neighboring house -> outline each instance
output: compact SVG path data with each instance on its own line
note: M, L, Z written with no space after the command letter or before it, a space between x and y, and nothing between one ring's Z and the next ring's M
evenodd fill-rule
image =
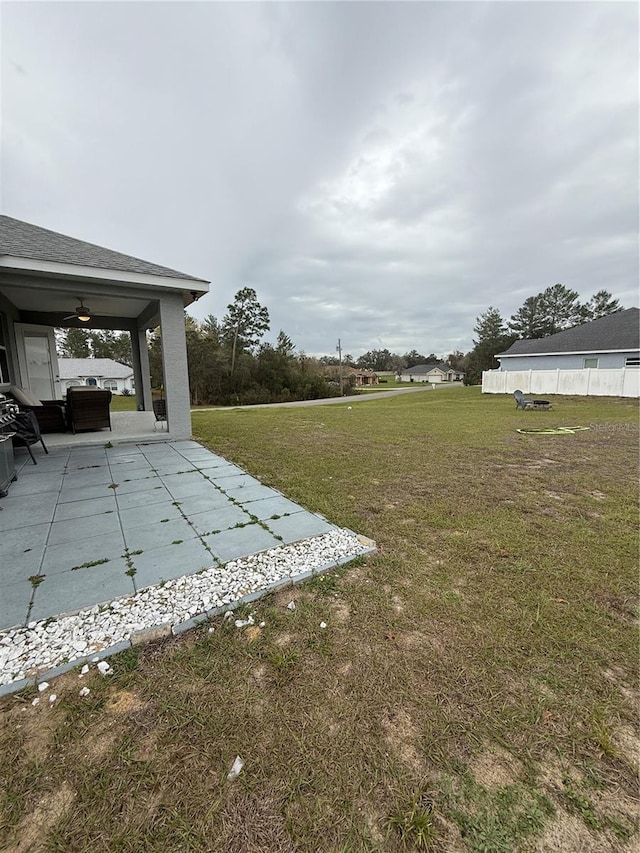
M349 369L349 375L353 375L355 378L355 382L356 386L365 386L378 384L378 375L373 371L362 369Z
M378 384L378 375L374 372L368 370L343 366L342 371L343 382L358 387ZM328 381L339 382L340 370L339 366L331 365L325 368L323 372Z
M169 435L178 439L191 436L191 425L184 314L184 308L209 291L207 281L6 216L0 216L0 393L14 385L24 388L41 400L59 399L62 394L55 344L54 328L98 328L129 332L131 339L135 390L138 410L153 410L146 334L148 330L161 326L163 381Z
M640 313L638 308L629 308L540 339L518 340L506 351L496 356L500 363L500 369L482 372L482 393L512 393L518 389L527 395L534 394L542 395L555 394L588 396L639 397L640 393Z
M109 358L88 358L84 359L72 358L58 358L60 380L64 390L73 386L88 385L109 390L114 394L135 393L134 371L131 367Z
M518 340L506 351L497 355L501 371L543 370L610 369L629 367L637 368L640 364L640 313L638 308L629 308L540 339Z
M410 368L405 368L397 377L400 382L418 382L437 383L462 381L464 377L464 372L456 370L449 365L443 362L434 363L420 364Z

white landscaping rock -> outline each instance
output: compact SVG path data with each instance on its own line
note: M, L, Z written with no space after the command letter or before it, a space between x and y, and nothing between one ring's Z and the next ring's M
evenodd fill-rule
M239 775L244 765L243 759L238 755L234 761L234 762L230 771L227 776L227 781L232 781L236 779Z

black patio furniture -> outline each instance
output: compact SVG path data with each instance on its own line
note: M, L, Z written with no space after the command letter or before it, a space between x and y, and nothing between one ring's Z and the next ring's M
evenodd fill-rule
M18 447L22 446L26 447L33 463L38 464L31 449L32 445L40 442L45 453L48 454L48 450L42 438L38 421L35 415L32 411L20 411L15 414L12 424L8 428L12 434L12 438L14 447Z
M99 430L105 428L111 430L110 411L110 403L113 395L109 390L78 386L69 388L67 392L67 416L69 427L74 434L79 431L88 430Z
M155 399L152 404L155 417L154 432L158 423L164 423L168 429L167 418L166 399Z
M64 400L41 400L37 398L27 389L12 386L7 393L18 405L21 411L29 411L33 412L38 422L41 433L51 433L66 432L67 424L65 404Z

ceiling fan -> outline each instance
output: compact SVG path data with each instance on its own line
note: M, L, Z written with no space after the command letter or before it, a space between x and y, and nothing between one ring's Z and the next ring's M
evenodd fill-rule
M91 320L91 310L84 305L83 299L81 296L80 301L80 305L75 308L75 313L67 316L63 318L64 321L72 319L76 319L82 322L87 322Z

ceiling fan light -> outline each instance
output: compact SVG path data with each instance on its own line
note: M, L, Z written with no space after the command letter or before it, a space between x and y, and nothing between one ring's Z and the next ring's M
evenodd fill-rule
M82 322L88 322L91 318L91 317L89 313L86 309L77 313L77 319Z

